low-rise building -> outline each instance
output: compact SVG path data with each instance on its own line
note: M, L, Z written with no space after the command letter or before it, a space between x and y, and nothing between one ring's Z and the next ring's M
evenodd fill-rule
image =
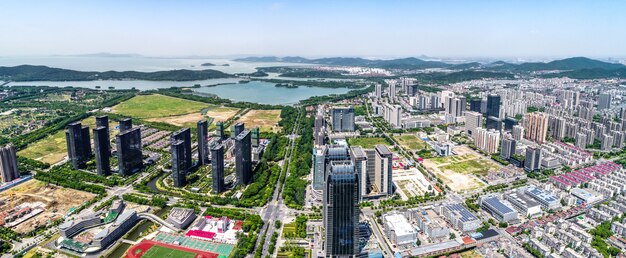
M168 216L167 221L178 228L182 229L186 227L192 222L195 220L196 216L194 210L185 208L173 207Z
M448 204L439 206L436 208L440 215L446 218L453 227L460 231L465 232L469 232L474 231L479 228L482 224L480 220L472 213L468 210L462 205L458 203L454 204Z
M526 188L525 193L540 203L543 208L547 210L560 208L561 206L560 202L558 198L552 194L540 188L534 186L530 186Z
M408 221L406 217L402 214L398 213L391 213L383 216L383 221L385 232L387 236L394 244L399 245L412 244L416 242L417 236L417 231L413 227Z
M480 199L480 204L482 208L488 212L497 220L501 222L507 222L512 221L517 219L518 212L516 211L497 197L493 196L488 196Z
M523 190L517 190L510 193L504 195L506 200L513 205L516 210L525 216L529 217L533 217L540 216L542 212L541 211L541 206L538 202L531 198L526 195Z

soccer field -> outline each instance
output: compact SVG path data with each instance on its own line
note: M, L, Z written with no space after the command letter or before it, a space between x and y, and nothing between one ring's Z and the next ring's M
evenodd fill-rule
M195 253L179 250L163 247L156 245L154 245L144 253L141 257L144 258L195 258L196 254Z

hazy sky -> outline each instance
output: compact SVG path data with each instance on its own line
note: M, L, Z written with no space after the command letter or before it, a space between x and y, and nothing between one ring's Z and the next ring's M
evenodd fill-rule
M0 2L0 55L84 54L101 52L120 53L135 53L154 56L195 55L271 55L392 57L425 55L443 57L555 57L578 56L603 57L626 57L626 1L381 1L125 1L43 1L16 0Z

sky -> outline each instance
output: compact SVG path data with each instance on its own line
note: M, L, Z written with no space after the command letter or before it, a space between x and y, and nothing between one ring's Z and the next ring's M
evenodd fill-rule
M25 56L106 53L131 53L149 56L196 56L265 55L318 57L349 56L387 58L425 55L435 57L566 57L577 56L600 57L626 57L626 1L506 1L450 1L446 0L430 1L235 1L161 1L157 0L51 1L14 0L0 2L0 56Z

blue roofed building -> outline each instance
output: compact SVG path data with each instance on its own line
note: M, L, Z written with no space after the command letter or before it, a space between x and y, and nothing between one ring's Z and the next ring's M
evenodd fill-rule
M501 222L508 222L517 219L518 212L511 207L507 204L506 204L496 196L488 196L480 199L480 204L482 208L488 212L497 220Z

